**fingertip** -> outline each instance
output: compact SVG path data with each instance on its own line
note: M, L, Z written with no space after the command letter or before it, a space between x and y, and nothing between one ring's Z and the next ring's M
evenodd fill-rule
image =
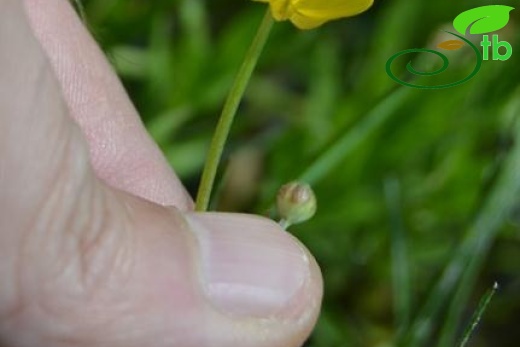
M301 344L307 337L315 324L320 310L323 288L321 272L315 259L301 243L272 220L252 215L223 213L193 213L186 214L189 226L195 235L199 246L200 264L203 290L210 304L218 312L231 321L244 323L249 322L256 327L252 331L271 330L270 346L296 346Z

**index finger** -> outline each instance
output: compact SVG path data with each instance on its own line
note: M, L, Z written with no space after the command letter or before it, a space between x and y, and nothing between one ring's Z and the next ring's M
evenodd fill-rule
M162 205L172 205L182 210L192 209L193 202L157 146L147 133L136 110L129 99L122 85L100 49L79 19L68 0L23 0L30 24L35 35L40 42L60 83L63 94L71 115L80 126L88 142L92 166L97 176L109 185Z

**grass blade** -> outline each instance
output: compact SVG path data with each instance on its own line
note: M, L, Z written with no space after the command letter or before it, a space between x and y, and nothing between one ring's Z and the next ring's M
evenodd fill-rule
M505 163L502 173L481 212L474 224L472 230L474 249L469 257L458 288L453 298L441 335L439 346L454 345L456 337L457 328L479 272L493 241L493 237L507 218L514 207L520 192L520 122L516 121L517 125L513 127L516 144ZM514 115L520 110L520 101L513 99L509 104L506 111Z
M404 101L413 89L400 87L388 95L371 110L352 130L348 131L320 155L297 179L312 185L318 182L331 171L366 138L376 129L386 121Z
M448 346L453 345L456 327L482 264L486 256L488 250L501 226L514 206L520 194L520 122L517 121L514 130L514 136L517 140L515 145L505 162L503 169L493 189L473 225L468 231L464 240L441 276L418 317L414 322L406 339L405 346L422 346L431 334L434 322L437 318L442 308L450 297L458 281L460 286L452 301L449 313L445 323L439 346ZM520 107L520 101L516 92L505 112L514 114L518 114Z
M402 217L401 194L401 190L399 182L396 178L387 178L384 183L385 193L390 216L391 230L391 245L393 294L395 318L396 332L397 338L407 329L410 320L411 304L410 271L408 257L408 251Z
M86 23L86 15L83 3L82 4L82 0L73 0L71 1L78 14L78 15L83 22Z
M465 347L470 338L473 334L481 319L484 313L492 298L496 292L498 288L498 283L495 282L492 288L486 292L486 294L480 299L479 305L477 309L473 315L470 323L466 329L459 347Z

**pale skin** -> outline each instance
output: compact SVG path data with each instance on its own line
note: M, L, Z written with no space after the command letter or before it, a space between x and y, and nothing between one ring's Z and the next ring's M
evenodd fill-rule
M58 347L81 346L131 347L236 346L253 347L300 346L307 337L317 320L322 296L322 278L315 260L301 244L272 221L249 215L192 212L193 202L142 125L138 115L105 58L66 0L0 0L0 347Z

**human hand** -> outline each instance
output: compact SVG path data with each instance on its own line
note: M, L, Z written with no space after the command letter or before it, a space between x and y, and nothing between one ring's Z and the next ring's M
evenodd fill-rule
M313 258L297 241L271 220L248 215L192 212L192 201L144 129L137 114L112 70L66 0L0 0L0 280L0 345L5 347L132 346L299 346L307 337L317 318L322 292L320 271Z

